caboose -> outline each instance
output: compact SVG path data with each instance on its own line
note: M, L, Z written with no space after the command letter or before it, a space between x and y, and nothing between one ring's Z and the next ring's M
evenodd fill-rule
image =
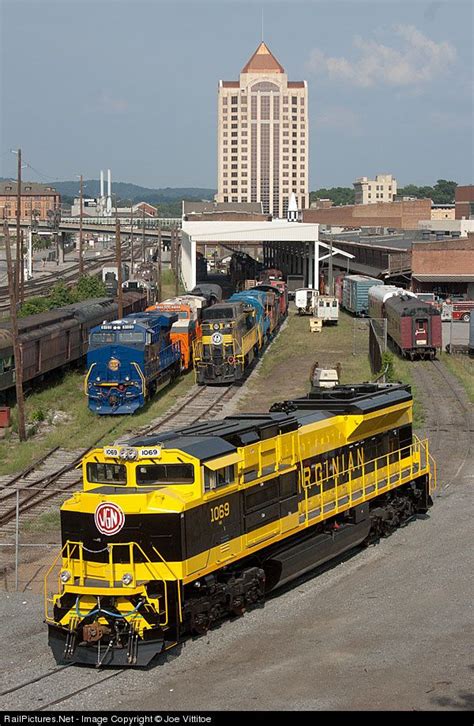
M179 344L172 343L170 337L170 328L178 319L177 314L163 313L141 313L97 326L91 331L89 349L87 356L87 374L85 380L85 392L88 397L89 409L98 414L130 414L141 408L150 397L179 374L181 367L181 353Z

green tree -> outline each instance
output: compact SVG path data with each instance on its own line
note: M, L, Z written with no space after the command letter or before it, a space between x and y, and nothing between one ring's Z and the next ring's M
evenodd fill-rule
M27 316L43 312L49 309L49 299L46 297L33 297L25 301L19 310L19 317L23 318Z
M73 292L74 300L78 301L107 296L105 284L98 276L83 275L80 279L75 287Z
M49 309L53 309L67 305L73 302L74 298L71 291L63 281L59 281L54 285L48 298L48 305Z
M445 179L438 179L434 187L434 191L433 202L440 204L445 204L454 203L455 199L455 194L457 183L453 181L443 180Z
M379 371L379 376L385 370L385 379L387 383L395 381L395 377L394 358L393 354L389 351L385 351L382 355L381 371Z
M52 237L46 237L42 235L34 234L33 233L32 244L33 251L40 251L45 250L50 248L52 243Z

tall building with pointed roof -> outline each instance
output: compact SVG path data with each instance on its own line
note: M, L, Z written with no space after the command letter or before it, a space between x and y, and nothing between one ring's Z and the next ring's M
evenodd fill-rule
M284 69L263 41L242 69L238 81L218 81L218 202L261 202L265 213L282 218L286 217L290 195L294 193L300 210L308 207L309 192L308 165L308 102L306 81L289 81Z

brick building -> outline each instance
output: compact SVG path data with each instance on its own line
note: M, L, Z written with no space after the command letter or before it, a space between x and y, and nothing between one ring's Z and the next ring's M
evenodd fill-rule
M61 207L61 197L58 191L54 187L32 182L24 181L21 185L21 212L20 216L22 220L27 220L31 219L32 211L38 210L38 217L40 221L47 221L47 214L48 210L53 210ZM16 219L17 213L17 182L8 180L0 182L0 214L2 219L5 215L8 219Z
M457 186L455 193L455 219L474 219L474 185L468 185L466 186Z
M339 206L317 209L311 208L302 211L302 218L304 222L325 224L351 228L370 227L383 227L404 230L414 230L418 228L418 223L422 220L429 220L431 216L431 199L421 199L408 201L404 200L363 205L364 204Z
M464 295L469 299L474 299L474 234L470 233L467 237L459 239L447 239L431 242L413 242L411 255L412 277L412 289L416 292L433 291L443 295L449 294Z

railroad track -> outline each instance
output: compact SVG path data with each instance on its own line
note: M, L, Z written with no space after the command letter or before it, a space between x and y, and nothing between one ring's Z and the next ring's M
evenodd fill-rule
M77 468L85 454L98 443L99 439L95 444L85 449L75 450L67 450L57 447L50 450L20 473L11 478L0 477L0 528L2 536L10 536L14 533L18 497L18 508L22 523L37 517L39 513L50 508L52 504L59 505L67 496L72 488L80 486L83 474ZM236 387L216 388L194 386L190 393L163 416L125 438L120 438L121 443L138 435L151 435L166 428L177 428L217 415L236 392ZM116 423L108 432L113 433Z
M226 404L232 399L239 387L235 385L224 387L199 386L195 385L182 401L178 401L166 414L156 419L149 425L139 428L125 437L121 437L116 443L125 443L134 437L152 435L161 431L177 429L190 425L200 420L208 420L217 416Z
M100 672L100 676L96 669L81 669L80 676L76 673L74 678L69 672L63 676L63 672L69 669L71 665L65 665L52 668L47 672L4 690L0 694L2 701L1 705L3 710L12 710L18 707L18 698L30 698L32 702L27 705L37 711L45 711L64 702L77 695L85 692L89 693L90 689L100 685L123 674L128 669L120 668L108 673ZM73 689L70 687L77 684L78 677L84 684ZM56 698L49 700L55 694ZM49 684L48 679L52 679Z
M25 282L25 299L50 292L52 282L58 281L58 275L55 269L50 271L46 271L42 277ZM84 259L85 267L85 272L89 274L94 271L103 267L103 265L115 259L115 253L110 252L103 254L98 258L88 259ZM79 263L75 263L61 272L60 279L68 284L72 284L77 280L79 271ZM8 310L10 305L8 288L7 284L0 286L0 312ZM122 253L125 258L128 252L128 247L124 245Z
M428 401L426 420L422 428L424 433L430 439L430 450L437 461L440 489L446 489L461 473L470 454L474 432L472 407L468 402L461 386L440 361L416 361L410 364L415 384L423 399Z
M3 477L0 481L0 526L2 535L8 535L13 532L17 506L23 521L37 516L38 510L45 509L45 504L54 497L58 499L66 492L80 482L82 476L74 469L80 462L86 450L74 450L70 451L56 447L50 450L26 469L10 479Z

